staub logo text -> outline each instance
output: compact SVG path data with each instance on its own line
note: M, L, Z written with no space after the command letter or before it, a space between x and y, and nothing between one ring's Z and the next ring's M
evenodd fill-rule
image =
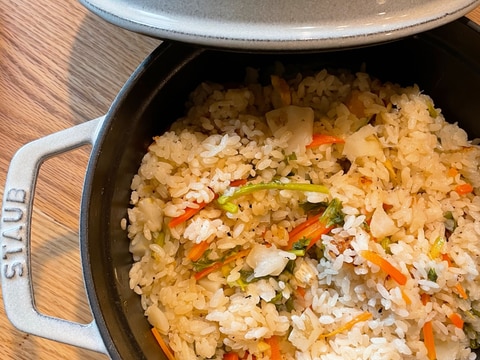
M23 276L25 271L25 238L26 224L25 226L26 191L21 189L8 189L5 194L4 204L2 216L1 232L2 240L2 259L3 265L2 269L4 278L12 279L18 276Z

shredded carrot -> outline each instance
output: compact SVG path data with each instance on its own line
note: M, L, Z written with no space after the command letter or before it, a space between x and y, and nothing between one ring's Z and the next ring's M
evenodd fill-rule
M448 170L447 175L449 177L454 177L458 174L458 170L455 168L452 167Z
M458 283L455 285L455 289L457 290L459 296L464 299L468 299L468 296L465 290L461 284L462 283ZM443 261L447 261L449 267L453 266L453 263L449 255L447 254L441 254L442 259Z
M237 353L233 352L227 352L229 353L225 353L223 357L223 360L239 360L239 357Z
M222 261L217 262L210 266L205 268L202 270L194 274L195 279L198 280L219 269L223 266L235 261L238 259L242 258L247 256L250 251L250 249L246 249L238 252Z
M446 261L448 265L448 267L451 267L453 264L451 260L449 255L447 254L441 254L442 261Z
M322 235L327 234L333 229L333 226L328 226L328 227L323 224L319 223L320 226L315 227L315 229L310 235L311 240L307 247L307 250L311 248L321 237Z
M361 256L372 263L378 266L385 272L390 276L400 285L405 285L407 281L407 277L398 269L396 268L388 261L375 252L368 250L363 250L359 252Z
M308 239L307 249L311 248L321 237L321 236L330 232L335 226L343 221L342 203L337 199L333 199L322 214L306 221L304 224L300 224L298 229L292 230L289 235L289 240L286 249L291 250L296 242L302 239Z
M299 297L304 298L304 297L306 293L306 291L304 287L302 287L298 286L296 289L296 293Z
M353 318L353 319L349 321L335 330L329 333L321 335L320 337L324 338L333 336L343 332L347 330L349 330L356 324L360 322L365 321L371 318L372 316L371 312L366 311Z
M360 182L360 184L370 186L373 182L371 178L365 176L361 176L359 180Z
M462 184L455 187L455 190L458 194L463 195L470 193L473 191L473 187L471 184L467 183L463 184Z
M427 356L429 360L436 360L436 352L434 340L433 329L431 321L429 321L425 323L423 327L423 331L424 343L427 350Z
M244 185L247 183L247 179L236 179L238 180L234 180L230 181L229 186L234 187L236 187Z
M393 205L384 203L383 202L382 207L385 211L388 211L392 209L393 207Z
M288 248L291 249L293 246L293 244L303 238L309 239L310 241L307 247L307 249L311 248L321 237L323 235L328 233L334 226L327 226L323 223L316 219L316 221L312 222L302 230L298 232L289 238Z
M462 318L459 314L454 312L449 317L449 318L454 325L458 328L462 329L464 324L464 322Z
M293 239L295 237L294 241L292 243L296 242L300 239L297 235L305 229L314 223L317 222L321 215L321 213L313 216L309 218L305 221L301 223L294 228L289 232L289 239Z
M402 289L401 291L402 297L406 304L409 305L413 302L411 300L410 298L404 290Z
M460 297L464 299L468 299L468 296L465 290L461 284L462 283L457 283L455 286L456 289Z
M163 339L159 332L158 331L154 326L151 330L155 338L159 344L161 348L168 360L175 360L175 357L172 351L168 345Z
M423 305L426 305L430 300L430 295L425 293L422 293L421 296L421 300Z
M265 339L265 341L270 347L270 359L273 360L280 360L282 359L281 354L279 341L278 337L274 335L275 336Z
M169 228L173 228L182 223L188 220L196 214L208 204L209 203L201 202L203 203L198 203L198 207L196 208L187 207L182 215L172 218L170 222L168 224Z
M345 143L345 140L339 137L338 137L331 135L325 134L321 134L315 133L317 134L313 134L312 141L305 147L307 148L311 148L318 147L325 144Z
M195 261L199 260L208 248L210 243L206 240L203 241L194 245L191 249L187 256L191 261Z

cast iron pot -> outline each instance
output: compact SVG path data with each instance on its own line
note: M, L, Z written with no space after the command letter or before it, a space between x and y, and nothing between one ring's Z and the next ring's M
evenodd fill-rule
M27 144L19 150L12 160L7 178L2 213L2 288L7 315L15 326L26 332L105 353L113 359L165 359L152 336L138 297L128 286L128 273L132 263L126 232L119 227L129 205L130 183L153 136L162 133L174 119L182 115L188 94L202 81L237 82L243 79L245 67L252 66L267 71L275 61L281 61L289 71L305 71L324 68L347 68L355 72L365 63L367 72L383 80L408 85L415 83L434 99L449 121L458 123L468 132L471 139L480 137L480 28L465 17L445 26L412 37L373 46L328 52L285 54L259 53L239 53L192 47L188 45L170 42L162 43L137 69L123 88L105 116ZM82 262L87 292L94 318L91 324L83 325L39 314L33 304L29 258L29 233L35 181L40 165L47 158L87 143L93 143L91 156L87 171L81 207L80 236Z

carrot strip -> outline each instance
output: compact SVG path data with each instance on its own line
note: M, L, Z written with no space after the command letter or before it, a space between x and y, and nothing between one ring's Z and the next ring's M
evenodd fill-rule
M458 328L462 329L464 324L464 322L461 316L457 313L452 313L449 317L449 318L454 325Z
M305 221L301 223L294 228L289 232L289 238L291 238L295 236L305 229L309 226L317 222L321 215L321 213L319 214L317 214L309 218ZM300 240L297 237L296 241Z
M430 300L430 295L426 293L422 293L421 296L421 300L423 305L426 305Z
M219 269L223 266L235 261L238 259L242 258L247 256L250 251L250 249L246 249L246 250L239 251L239 252L229 257L222 261L217 262L210 266L194 274L195 279L198 280Z
M324 223L323 223L318 220L312 223L304 229L293 236L289 238L289 242L287 248L291 249L295 243L304 238L309 239L309 243L307 249L311 248L321 237L321 235L326 234L334 227L332 226L326 227Z
M471 184L467 183L463 184L462 184L455 187L455 190L458 194L463 195L470 193L473 191L473 187Z
M201 202L203 203L198 203L198 207L196 208L186 207L183 214L173 218L171 220L168 224L169 228L173 228L182 223L188 220L196 214L208 204L209 203Z
M349 321L335 330L329 333L321 335L320 337L324 338L333 336L350 329L356 324L360 322L365 321L371 318L372 316L371 312L366 311L366 312L360 314Z
M456 289L459 295L464 299L468 299L468 296L465 290L461 284L462 283L457 283L455 286Z
M455 285L455 289L457 290L459 296L464 299L468 299L468 296L465 290L461 284L462 283L458 283ZM443 261L447 261L449 267L453 266L453 263L449 255L447 254L441 254L442 259Z
M307 247L307 251L309 249L320 239L322 235L327 234L333 229L333 226L326 226L319 222L317 224L321 226L315 226L313 230L309 235L310 241Z
M236 187L244 185L247 183L247 179L236 179L238 180L234 180L230 181L229 186L234 187Z
M328 233L334 226L343 222L342 203L337 199L333 199L329 204L325 210L320 216L316 216L311 219L307 220L305 225L299 224L300 229L296 230L294 229L289 235L289 241L286 248L287 250L291 250L296 242L304 238L309 240L307 247L307 249L311 248L321 237L323 235Z
M434 340L433 329L431 321L429 321L425 323L423 327L423 331L424 343L427 350L427 356L429 360L436 360L436 352Z
M385 272L389 275L400 285L406 285L407 277L396 268L389 262L378 254L372 251L368 250L361 250L360 255L368 261L378 266Z
M208 249L209 245L208 241L205 240L201 242L194 245L191 249L187 256L187 258L191 260L192 261L196 261L200 259L207 249Z
M277 336L273 336L265 340L265 341L270 347L270 359L273 360L280 360L282 359L281 354L279 341Z
M453 264L451 260L449 255L447 254L441 254L442 261L446 261L448 265L448 267L451 267Z
M163 339L159 332L158 331L154 326L151 330L155 338L159 344L161 348L168 360L175 360L175 357L172 351L168 345Z
M198 280L217 270L221 268L224 264L223 262L218 262L214 264L194 274L195 279Z
M299 225L300 228L298 230L294 229L289 235L289 239L288 248L292 248L293 244L303 238L311 239L311 234L317 230L322 227L322 226L319 220L319 217L315 216L314 218L310 219Z
M458 174L458 170L457 169L452 167L453 168L450 168L447 172L447 176L450 177L454 177Z
M332 135L324 134L313 134L312 139L312 141L305 147L308 148L318 147L325 144L345 143L345 140L341 138Z
M306 291L304 287L300 287L299 285L296 289L296 293L298 296L299 297L304 298L306 293Z
M239 357L237 353L231 352L227 352L229 353L225 353L223 357L223 360L239 360Z

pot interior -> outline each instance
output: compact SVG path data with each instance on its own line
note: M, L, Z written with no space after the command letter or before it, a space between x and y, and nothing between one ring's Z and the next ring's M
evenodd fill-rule
M140 304L140 297L129 290L129 272L133 259L128 250L129 243L125 231L120 228L121 219L126 217L130 194L130 183L153 136L160 134L168 128L169 124L182 114L188 95L201 81L238 82L243 80L246 65L262 69L266 75L275 62L280 61L290 71L319 70L323 68L344 68L357 72L364 64L369 74L383 81L396 82L406 86L416 83L424 92L432 97L437 107L441 108L447 120L458 123L468 132L471 139L480 137L480 100L480 31L474 24L463 18L440 28L408 38L375 46L330 52L286 54L260 53L238 53L196 48L182 44L169 42L164 43L148 57L132 76L117 97L108 113L97 142L94 146L86 178L81 220L82 254L87 290L93 312L112 359L164 359L160 349L154 340Z

